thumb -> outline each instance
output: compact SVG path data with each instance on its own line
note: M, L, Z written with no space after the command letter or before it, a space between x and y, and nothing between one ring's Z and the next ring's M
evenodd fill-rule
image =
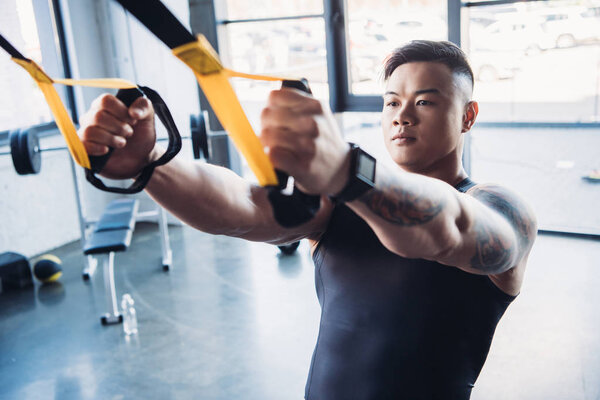
M297 159L293 152L287 149L279 147L266 149L270 160L275 168L285 172L293 176L295 175L298 163Z
M153 118L154 114L152 103L148 99L144 97L140 97L133 102L129 108L129 114L132 119L136 121L139 120L143 120Z

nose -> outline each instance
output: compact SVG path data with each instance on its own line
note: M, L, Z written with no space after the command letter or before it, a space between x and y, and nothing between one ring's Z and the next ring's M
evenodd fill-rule
M393 121L393 126L401 126L399 125L408 126L413 126L416 122L416 118L412 110L409 105L404 105L399 108L397 113L395 115Z

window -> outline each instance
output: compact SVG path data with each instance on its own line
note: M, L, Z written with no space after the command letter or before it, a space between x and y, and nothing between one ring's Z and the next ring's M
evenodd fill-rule
M541 229L545 230L600 235L600 215L596 210L600 197L596 185L585 179L600 168L597 150L600 146L600 19L594 10L600 2L561 1L557 2L521 2L513 4L472 5L463 10L463 48L468 52L476 78L474 98L480 102L480 114L471 135L470 151L472 176L475 180L501 183L521 193L535 209Z
M444 40L448 38L446 7L446 0L424 1L415 0L400 2L381 0L348 0L346 4L347 8L347 44L349 55L349 63L348 72L351 79L350 93L358 95L381 95L382 91L381 79L382 65L384 59L393 49L413 39Z
M321 0L302 1L298 0L282 2L273 0L264 0L259 3L236 0L229 0L216 10L221 40L219 48L221 57L226 66L244 72L295 78L306 78L315 97L326 100L329 95L325 34L325 22L323 16L323 4ZM258 116L268 97L269 90L277 88L281 85L276 83L234 78L232 83L249 119L255 130L259 129Z
M60 13L58 7L57 1L40 2L29 0L12 0L0 3L0 31L9 42L26 57L30 58L40 65L52 77L65 77L65 69L61 57L65 48L62 33L62 21L57 17ZM0 98L0 131L4 131L4 137L9 130L36 125L42 125L54 126L53 117L43 95L30 75L13 61L5 51L0 49L0 89L5 95ZM56 88L67 110L73 112L72 89L58 84ZM49 129L48 134L57 133L56 129Z
M11 60L9 54L0 49L0 92L4 94L0 99L0 131L9 130L24 126L29 126L51 121L52 117L41 92L27 72ZM4 1L0 3L0 23L2 35L23 54L40 65L44 64L32 2L28 1Z
M386 161L386 154L381 138L379 118L381 86L379 80L382 60L390 50L413 38L440 40L450 38L467 52L476 77L474 98L480 103L480 115L467 143L466 160L475 181L498 182L521 193L535 208L542 229L566 232L600 234L600 215L595 209L600 198L596 186L585 178L600 172L597 150L600 146L600 6L600 0L548 2L544 1L474 1L462 3L458 1L330 0L329 4L346 17L346 24L333 28L337 35L333 55L328 55L329 62L337 63L337 79L330 82L335 97L332 106L335 111L343 111L344 131L348 140L356 141Z
M257 0L250 2L246 0L227 0L217 2L216 6L222 5L218 12L218 18L223 20L227 19L232 21L236 20L259 19L294 17L305 15L323 14L323 0L290 0L286 1L276 0Z
M577 1L560 2L560 6L553 6L545 2L536 2L507 5L495 5L468 8L464 23L467 34L463 39L463 47L469 54L477 81L475 98L480 99L483 107L478 121L525 122L557 122L582 123L598 121L600 117L599 97L600 93L600 17L593 15Z

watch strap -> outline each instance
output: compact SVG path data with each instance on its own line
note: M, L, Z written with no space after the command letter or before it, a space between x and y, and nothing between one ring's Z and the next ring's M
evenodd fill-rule
M353 143L349 143L351 151L350 158L349 180L343 189L336 195L330 197L336 202L349 202L354 200L361 196L369 190L373 188L375 183L376 162L375 158L368 154L357 145ZM369 174L365 176L361 163L365 162L372 163L372 168L368 168Z

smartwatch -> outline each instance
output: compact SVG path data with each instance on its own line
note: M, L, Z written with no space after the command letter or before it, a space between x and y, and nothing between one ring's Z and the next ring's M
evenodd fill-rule
M348 183L336 196L332 196L332 199L337 202L349 202L354 200L361 196L369 190L373 188L375 184L376 166L376 159L367 153L354 143L349 143L351 148L350 161L350 173Z

